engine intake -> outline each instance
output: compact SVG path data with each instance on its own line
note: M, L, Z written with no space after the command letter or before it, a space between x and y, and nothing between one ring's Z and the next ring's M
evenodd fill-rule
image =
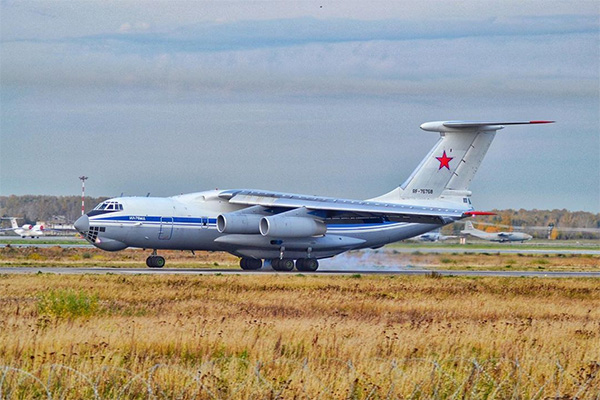
M287 238L297 238L324 235L327 229L324 223L308 217L280 216L274 215L276 216L263 217L260 221L260 233L264 236Z

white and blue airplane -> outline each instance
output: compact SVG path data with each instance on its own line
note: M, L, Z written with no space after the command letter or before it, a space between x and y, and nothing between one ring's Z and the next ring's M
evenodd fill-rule
M257 270L269 263L275 271L316 271L320 260L351 250L378 247L425 233L470 216L489 213L476 212L471 204L469 186L497 131L508 125L549 123L554 121L485 122L461 121L440 121L421 124L421 129L440 133L440 139L404 183L386 194L367 200L356 200L243 189L233 190L214 190L163 198L139 197L122 197L106 200L75 222L74 226L90 243L103 250L116 251L131 247L154 250L146 261L147 267L164 267L165 259L156 252L163 249L224 251L240 257L240 267L245 270Z

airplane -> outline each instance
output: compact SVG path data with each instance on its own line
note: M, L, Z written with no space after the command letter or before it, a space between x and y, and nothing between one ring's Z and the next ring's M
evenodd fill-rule
M461 234L466 234L482 239L490 241L499 242L521 241L522 242L532 239L532 236L528 234L520 232L504 232L490 233L480 230L474 228L471 221L466 221L464 230L461 230Z
M165 259L156 252L164 249L187 250L225 251L239 257L242 270L256 270L269 265L276 271L317 271L319 264L318 260L331 257L350 250L374 248L422 234L470 216L492 214L473 210L468 188L497 131L508 125L553 123L553 121L486 122L480 121L438 121L421 124L420 129L440 133L439 140L404 183L385 194L366 200L357 200L246 189L224 190L212 190L164 198L152 197L117 197L102 202L75 222L74 227L93 245L106 251L116 251L131 247L153 250L146 262L147 267L158 268L165 266Z
M9 219L11 222L11 228L6 228L0 229L0 231L8 231L13 230L15 233L23 238L29 237L34 238L38 238L44 235L45 227L41 224L32 225L28 224L25 224L20 227L18 226L17 219L21 219L19 218L12 217L2 218L3 219Z
M457 238L457 236L451 235L443 235L439 230L435 230L430 232L424 233L413 238L409 238L409 240L413 240L425 242L432 242L443 241L454 238Z

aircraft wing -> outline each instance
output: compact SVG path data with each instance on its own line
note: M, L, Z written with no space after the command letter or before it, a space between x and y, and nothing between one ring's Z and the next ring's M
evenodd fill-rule
M327 220L351 222L355 220L359 222L368 219L385 219L390 221L399 222L442 224L465 217L466 210L434 207L428 207L381 202L343 199L282 193L265 191L247 190L231 190L220 192L219 197L225 199L234 204L253 206L259 205L265 207L285 211L293 209L305 208L311 212L315 217Z
M511 233L503 232L501 232L496 234L500 237L506 238L504 237L510 237L511 235Z

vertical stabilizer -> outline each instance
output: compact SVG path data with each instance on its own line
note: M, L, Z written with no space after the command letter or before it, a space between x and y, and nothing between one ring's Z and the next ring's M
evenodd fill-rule
M465 227L464 231L473 231L474 229L474 227L471 221L466 221L465 223Z
M425 122L420 128L427 131L439 132L440 139L409 177L401 186L386 194L375 199L380 201L395 202L411 199L422 200L440 200L470 204L469 198L471 194L469 187L498 130L502 129L506 125L548 123L553 121L488 122L454 121Z

